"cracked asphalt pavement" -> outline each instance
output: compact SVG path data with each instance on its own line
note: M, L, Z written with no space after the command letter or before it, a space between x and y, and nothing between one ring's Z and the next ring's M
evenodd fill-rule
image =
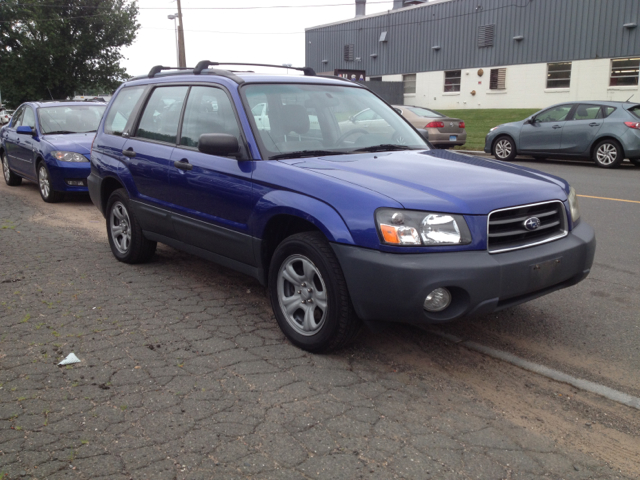
M590 479L637 478L637 424L626 409L465 350L413 327L399 326L377 333L364 332L352 347L329 355L312 355L290 345L278 329L264 289L253 279L161 245L152 263L133 266L117 262L109 250L102 217L86 198L74 198L56 206L42 203L33 184L15 188L0 186L0 479L361 479ZM82 360L62 368L56 364L72 351ZM64 210L76 212L65 221Z

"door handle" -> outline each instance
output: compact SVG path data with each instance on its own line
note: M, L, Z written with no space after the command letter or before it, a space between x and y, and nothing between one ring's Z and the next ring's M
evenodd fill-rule
M555 125L551 128L556 129L563 128L559 125Z
M599 123L593 122L588 125L591 127L592 127L600 125Z
M179 161L175 161L174 164L175 167L182 170L192 170L193 166L193 165L189 163L188 159L184 158Z
M136 152L131 148L122 151L123 155L130 158L134 158L136 156Z

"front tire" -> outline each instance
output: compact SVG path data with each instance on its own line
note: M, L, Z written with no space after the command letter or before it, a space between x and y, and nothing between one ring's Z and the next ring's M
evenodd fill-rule
M134 213L131 209L129 199L125 189L122 188L114 191L108 199L106 211L106 224L109 243L113 254L119 261L130 264L143 263L149 260L155 252L157 243L149 240L145 237Z
M597 143L593 151L593 160L599 168L614 168L618 167L625 157L621 145L616 140L610 139L606 139Z
M38 164L37 171L37 177L40 194L43 200L47 203L56 203L62 200L64 196L63 192L54 191L52 187L51 177L50 176L49 171L45 163L42 161Z
M270 266L268 288L273 309L280 328L290 341L301 349L318 353L339 349L352 341L361 329L361 323L353 309L342 270L336 257L326 238L320 232L304 232L287 237L275 250Z
M501 136L494 142L492 152L495 158L502 161L512 161L516 157L517 153L516 147L514 142L512 138L508 136Z
M21 185L22 181L22 177L19 176L13 173L10 169L7 158L6 153L2 152L2 162L3 174L5 181L8 186L17 186Z

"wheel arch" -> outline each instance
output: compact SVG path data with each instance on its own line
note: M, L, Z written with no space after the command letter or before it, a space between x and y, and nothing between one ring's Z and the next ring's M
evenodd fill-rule
M116 190L121 188L125 188L124 184L118 179L114 177L108 176L101 181L100 187L100 205L99 207L104 216L106 214L106 210L107 202L112 193Z

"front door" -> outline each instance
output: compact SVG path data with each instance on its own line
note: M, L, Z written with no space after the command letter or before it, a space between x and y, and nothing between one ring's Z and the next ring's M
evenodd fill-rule
M200 135L207 133L222 133L234 135L242 143L240 126L231 100L223 89L206 86L193 86L190 91L185 110L179 145L172 154L170 201L175 212L180 214L173 216L174 228L181 241L250 265L255 265L251 238L248 231L248 220L258 199L253 189L251 179L254 162L245 158L221 157L199 152L197 148Z
M571 104L556 106L542 112L533 117L529 124L524 124L521 129L519 141L517 146L519 152L557 152L561 149L562 133L567 118L573 107Z

